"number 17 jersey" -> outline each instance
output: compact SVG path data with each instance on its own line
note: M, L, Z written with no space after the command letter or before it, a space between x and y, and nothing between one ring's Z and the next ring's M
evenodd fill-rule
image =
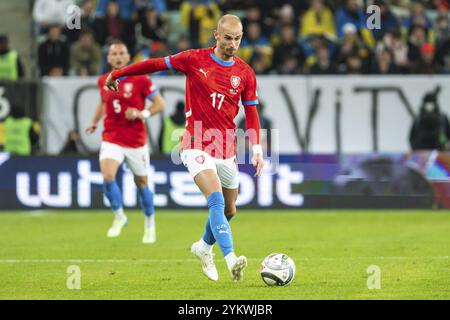
M224 159L232 157L236 154L236 137L235 133L236 127L234 120L239 111L239 100L245 107L258 104L256 77L251 67L238 57L234 57L234 61L228 62L220 60L214 53L214 48L188 50L165 58L166 65L169 69L181 72L186 75L186 130L181 139L181 149L201 149L216 158Z

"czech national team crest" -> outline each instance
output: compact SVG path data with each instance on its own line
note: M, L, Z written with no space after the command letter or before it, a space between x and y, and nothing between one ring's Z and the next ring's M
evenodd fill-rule
M230 79L232 87L235 89L239 87L241 80L242 79L238 76L234 76L233 74Z
M204 155L200 155L195 158L195 159L199 164L203 164L205 160L205 159Z
M131 97L133 88L133 83L125 83L124 86L124 97L127 98Z

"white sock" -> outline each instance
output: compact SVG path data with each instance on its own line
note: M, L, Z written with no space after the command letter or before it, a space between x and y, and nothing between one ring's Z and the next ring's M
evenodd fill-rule
M237 257L233 251L226 256L225 257L226 262L229 270L231 271L231 270L237 259Z
M207 252L211 252L213 248L213 245L210 245L206 243L203 239L202 237L199 241L200 246L202 251Z
M145 228L149 229L150 228L154 227L155 225L155 214L153 214L149 217L145 216Z
M116 210L113 210L113 212L115 215L115 219L118 220L122 220L122 219L127 217L125 216L123 208L120 208Z

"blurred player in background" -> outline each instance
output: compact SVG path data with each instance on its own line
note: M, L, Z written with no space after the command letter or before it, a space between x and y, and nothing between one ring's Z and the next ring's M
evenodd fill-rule
M219 21L215 32L216 46L211 48L189 50L163 58L146 60L112 72L106 81L106 85L112 90L122 92L123 85L119 77L145 74L168 69L179 71L186 75L186 128L181 141L181 159L193 177L195 182L207 200L209 214L204 234L200 240L192 245L191 251L201 261L204 274L211 280L218 281L218 274L213 260L212 247L217 240L224 256L233 280L241 280L247 263L246 256L237 257L234 251L229 220L235 215L239 184L236 160L236 143L234 119L239 110L239 100L245 106L246 126L248 131L253 131L249 138L253 148L252 162L256 169L256 175L259 176L264 165L259 137L260 124L256 107L258 103L256 77L250 66L236 56L243 34L242 24L239 18L233 15L225 15Z
M96 129L98 123L105 114L103 135L99 158L101 170L104 180L104 193L110 202L115 218L112 225L107 234L108 237L116 237L120 235L122 229L128 221L123 209L121 192L115 180L117 170L124 160L134 175L134 180L138 189L139 198L145 217L145 229L142 243L154 243L156 239L153 198L153 193L148 189L147 176L149 165L149 151L147 143L147 132L144 120L162 111L164 107L164 101L148 76L139 76L121 77L120 93L107 90L105 83L108 74L104 74L98 78L98 85L101 95L101 101L98 105L91 124L86 130L86 134L92 134ZM130 60L130 55L125 44L118 41L112 44L109 49L107 59L113 70L119 69L127 65ZM151 108L146 108L146 100L151 100Z

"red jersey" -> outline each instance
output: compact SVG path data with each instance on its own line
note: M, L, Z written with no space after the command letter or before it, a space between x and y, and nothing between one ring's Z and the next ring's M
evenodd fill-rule
M252 68L237 56L232 62L221 61L214 53L214 48L188 50L165 58L166 65L169 69L181 72L186 75L186 130L182 138L181 149L201 149L216 158L230 158L236 154L236 140L234 119L238 113L240 99L244 106L252 106L258 104L256 78Z
M99 77L97 84L100 90L102 102L106 105L106 113L104 121L103 140L112 143L131 148L137 148L147 144L147 130L144 121L140 120L129 121L125 117L125 112L127 108L133 107L142 110L145 108L146 99L152 99L157 92L157 90L148 76L134 76L124 77L120 79L119 88L119 92L108 90L104 85L109 72Z

